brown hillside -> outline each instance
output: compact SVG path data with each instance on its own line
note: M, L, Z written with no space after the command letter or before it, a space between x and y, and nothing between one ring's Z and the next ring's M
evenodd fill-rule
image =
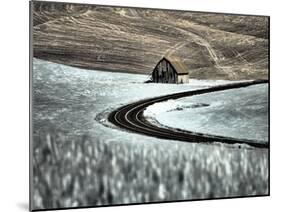
M34 23L33 30L34 52L35 57L82 68L149 74L159 60L165 55L173 55L181 58L189 69L192 78L209 79L255 79L268 77L268 18L251 16L198 13L178 11L109 7L88 5L34 2Z

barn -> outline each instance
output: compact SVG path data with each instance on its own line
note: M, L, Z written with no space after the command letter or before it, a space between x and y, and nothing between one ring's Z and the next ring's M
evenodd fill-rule
M151 77L152 82L161 83L188 83L189 81L189 74L188 70L186 66L179 58L175 57L166 57L168 56L164 57L158 62L153 71Z

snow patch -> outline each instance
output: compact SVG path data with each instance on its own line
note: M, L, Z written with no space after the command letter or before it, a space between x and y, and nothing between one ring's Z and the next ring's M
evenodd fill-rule
M178 100L170 100L163 102L154 104L150 106L144 110L144 115L147 116L152 116L159 115L159 114L167 112L180 111L187 109L191 109L210 106L209 104L203 103L183 103L182 101Z
M268 142L268 84L261 84L248 87L217 92L187 97L175 100L171 100L151 105L144 112L144 116L154 121L152 123L159 123L163 126L170 128L174 128L207 134L252 140L262 142Z

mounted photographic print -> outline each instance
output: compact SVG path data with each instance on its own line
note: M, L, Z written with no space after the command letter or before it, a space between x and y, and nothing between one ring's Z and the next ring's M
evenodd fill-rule
M41 210L107 206L245 197L269 196L269 16L245 15L126 7L40 1L30 1L30 210Z

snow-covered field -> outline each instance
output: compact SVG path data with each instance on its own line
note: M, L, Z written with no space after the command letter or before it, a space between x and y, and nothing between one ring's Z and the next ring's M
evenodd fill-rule
M206 87L218 84L230 83L226 81L205 81L191 80L191 84L176 85L143 83L148 77L144 75L115 73L85 70L34 59L33 66L33 164L34 177L33 182L34 186L33 195L35 209L131 203L222 197L227 197L251 195L263 195L268 193L268 150L264 149L234 148L230 145L217 144L213 145L188 143L159 139L127 132L114 127L107 127L106 114L112 110L122 105L145 98Z
M263 84L237 89L229 90L206 94L174 100L170 100L165 102L157 103L149 107L145 110L144 115L149 118L156 119L158 123L171 128L177 128L196 132L251 140L261 142L268 142L268 84Z

